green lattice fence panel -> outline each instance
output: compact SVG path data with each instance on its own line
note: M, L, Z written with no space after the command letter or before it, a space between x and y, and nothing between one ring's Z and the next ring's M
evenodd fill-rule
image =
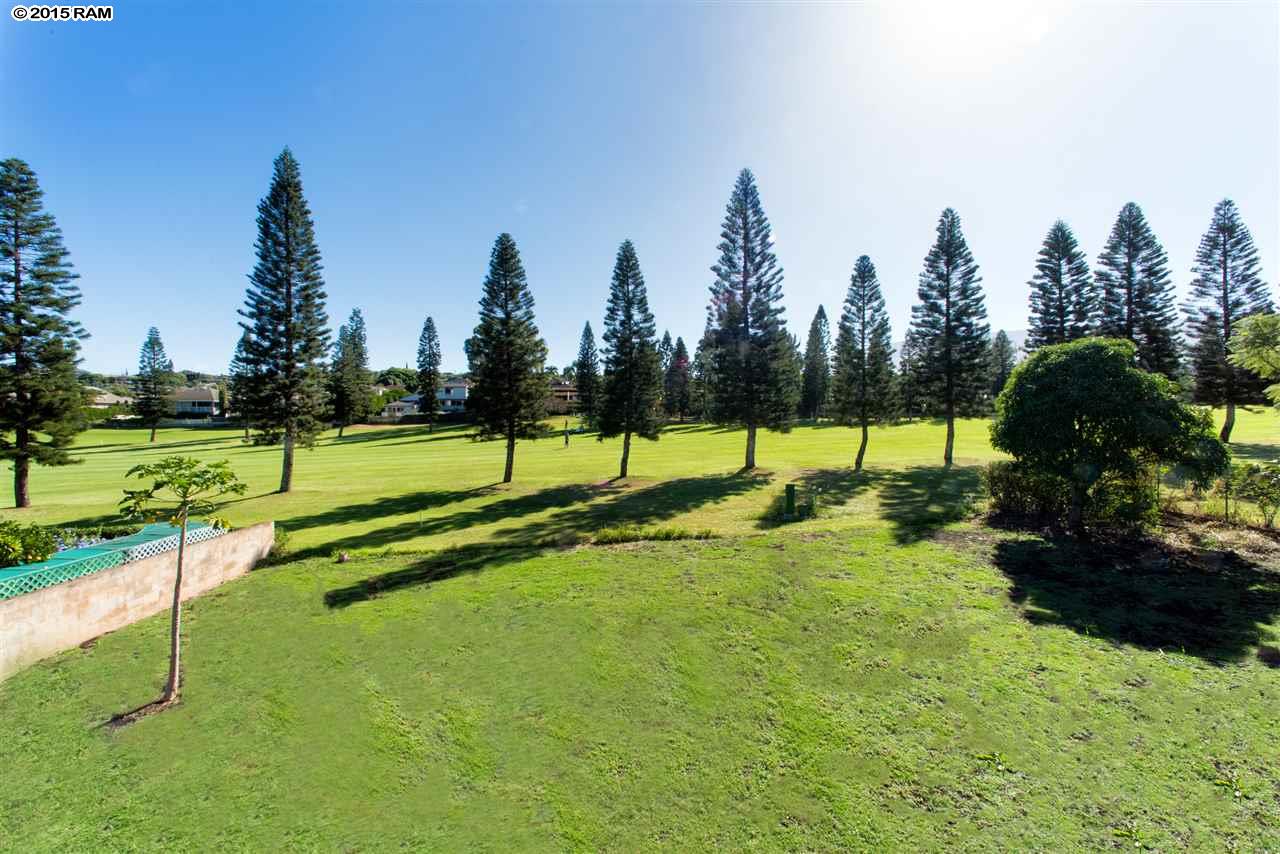
M97 545L60 552L44 562L19 566L0 570L0 599L10 598L54 585L125 563L177 549L180 531L177 527L165 524L153 524L146 526L136 534ZM208 540L223 534L224 530L202 523L194 523L188 527L187 545Z

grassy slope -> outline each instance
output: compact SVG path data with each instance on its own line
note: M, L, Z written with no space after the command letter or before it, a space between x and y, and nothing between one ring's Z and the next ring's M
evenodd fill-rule
M777 473L772 487L733 477L741 436L693 430L640 446L640 482L602 495L571 484L611 474L615 449L577 438L567 453L556 440L522 446L516 488L424 509L425 531L414 508L440 493L484 486L501 459L497 447L406 432L342 446L329 443L302 459L301 494L251 499L235 507L236 519L313 517L295 536L304 549L346 544L405 547L491 540L522 543L623 520L676 519L738 535L717 541L592 548L365 557L342 566L317 557L263 570L193 602L189 609L184 705L115 734L91 726L152 696L163 676L165 622L153 618L27 670L0 686L0 850L87 850L139 848L433 849L862 848L1133 848L1132 833L1161 850L1280 847L1280 777L1275 772L1276 673L1252 657L1252 645L1277 638L1276 576L1238 568L1201 582L1154 570L1141 594L1167 602L1125 601L1133 574L1096 566L1086 576L1027 570L1054 562L1037 539L949 522L973 482L972 472L933 470L939 431L920 425L877 432L872 447L889 466L851 486L847 478L827 478L834 515L761 535L754 517L798 469L839 467L851 450L850 432L825 427L767 440L760 458ZM128 434L95 434L85 467L36 474L37 515L62 521L105 513L126 465L209 434L167 435L168 448L110 447ZM261 492L275 476L278 454L227 443L182 448L230 458ZM961 429L961 456L989 456L977 421ZM1273 425L1256 415L1241 438L1261 445ZM1196 611L1194 604L1232 598L1253 607ZM385 592L368 599L369 577Z

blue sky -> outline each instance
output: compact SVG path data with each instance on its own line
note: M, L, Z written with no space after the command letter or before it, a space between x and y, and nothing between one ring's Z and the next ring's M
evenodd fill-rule
M570 363L585 319L599 330L615 249L625 237L635 241L659 326L690 339L701 332L723 209L738 169L748 165L757 175L784 269L789 323L802 337L819 302L836 312L856 256L869 253L878 268L898 339L904 329L938 213L955 206L984 276L993 329L1026 327L1027 282L1042 236L1056 217L1068 219L1092 261L1124 202L1140 203L1168 252L1180 293L1186 292L1194 250L1218 199L1235 198L1255 237L1269 282L1280 276L1280 7L1276 3L1156 4L569 5L117 3L112 23L0 24L0 150L34 166L82 278L85 368L132 371L148 325L157 325L178 367L223 371L237 337L236 316L253 258L255 204L267 189L272 158L287 143L300 160L322 250L334 327L357 305L366 313L374 366L412 363L422 319L431 313L441 333L447 369L460 369L493 238L510 230L520 246L554 364Z

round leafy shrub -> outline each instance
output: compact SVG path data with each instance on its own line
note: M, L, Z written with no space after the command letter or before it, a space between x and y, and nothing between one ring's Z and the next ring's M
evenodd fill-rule
M1130 341L1088 338L1039 349L1016 368L997 401L991 432L993 446L1010 454L1026 470L1059 479L1064 485L1067 521L1071 529L1081 529L1089 506L1135 519L1151 518L1156 513L1154 479L1149 473L1155 464L1180 465L1198 480L1209 481L1228 466L1229 452L1215 434L1209 413L1189 406L1180 399L1177 386L1166 378L1135 368L1136 349Z
M13 520L0 521L0 567L9 567L22 564L35 563L46 560L56 552L56 543L53 533L35 524L23 526Z

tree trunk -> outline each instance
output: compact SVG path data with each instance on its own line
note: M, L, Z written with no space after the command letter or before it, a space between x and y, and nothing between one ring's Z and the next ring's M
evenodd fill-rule
M745 455L744 469L751 470L755 468L756 427L753 423L747 426L747 439Z
M1083 508L1087 490L1084 485L1077 483L1072 483L1072 489L1071 502L1068 513L1068 528L1072 533L1079 534L1083 532Z
M338 427L338 431L337 438L342 439L344 434L345 424L343 423L339 423Z
M1230 436L1234 426L1235 420L1235 403L1229 400L1226 405L1226 414L1224 422L1220 432L1220 440L1225 443L1230 442Z
M507 444L505 470L502 483L511 483L513 476L513 472L515 441L515 431L514 426L509 426L507 434Z
M157 428L154 423L151 427L149 442L154 443L156 438L157 432Z
M864 420L861 425L861 438L860 443L855 460L855 471L862 471L863 463L868 442L868 425Z
M183 517L180 523L180 540L178 548L177 563L173 593L171 616L170 639L171 645L169 671L164 692L159 702L163 705L171 704L178 699L180 688L181 612L181 600L187 519Z
M243 437L246 442L250 440L250 428L249 423L246 419L243 424Z
M628 467L631 438L631 433L629 430L624 432L624 437L623 448L620 466L620 470L619 479L626 478L628 473Z
M944 466L950 467L953 462L953 451L955 430L954 429L954 413L952 407L948 405L946 416L946 434L944 454Z
M25 508L30 506L29 491L28 487L30 460L24 456L19 456L14 459L14 482L15 508Z
M294 458L294 437L292 431L286 431L284 438L282 472L279 493L288 493L291 489Z

